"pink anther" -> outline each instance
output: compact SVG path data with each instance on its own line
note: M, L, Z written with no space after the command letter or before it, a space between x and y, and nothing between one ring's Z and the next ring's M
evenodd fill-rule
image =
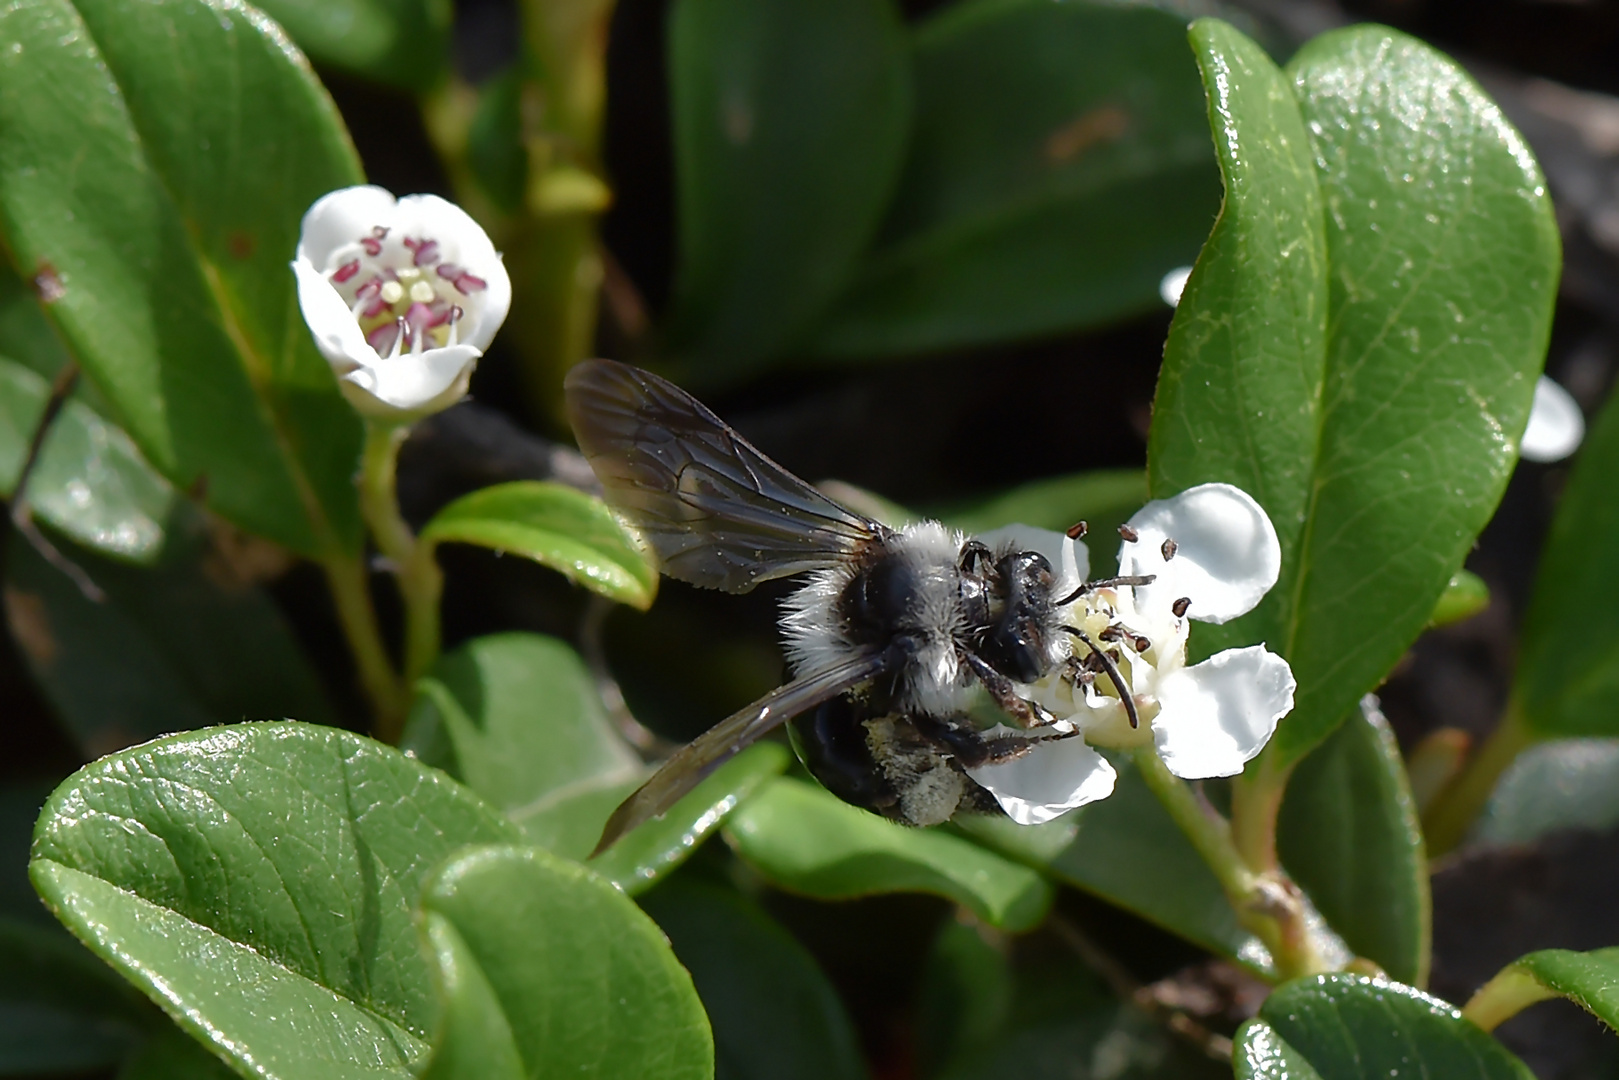
M333 282L340 284L345 283L354 277L360 271L360 261L356 259L343 264L335 271L332 277Z

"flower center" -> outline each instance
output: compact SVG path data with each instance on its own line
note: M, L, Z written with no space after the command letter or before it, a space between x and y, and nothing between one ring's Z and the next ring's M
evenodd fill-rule
M326 277L348 304L369 345L385 358L458 344L462 319L480 313L488 283L454 262L446 261L437 239L413 236L378 225L368 234L334 252Z

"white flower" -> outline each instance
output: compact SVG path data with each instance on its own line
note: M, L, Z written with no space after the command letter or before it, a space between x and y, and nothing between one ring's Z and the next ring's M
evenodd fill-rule
M371 418L402 421L441 410L465 395L473 368L507 315L511 294L509 277L487 234L461 208L434 195L414 195L399 199L377 186L358 186L331 192L315 202L304 216L293 270L297 279L300 308L319 349L338 376L342 391L354 407Z
M1295 682L1287 662L1260 645L1224 651L1196 665L1186 665L1188 618L1224 623L1253 609L1278 578L1281 554L1274 528L1261 507L1243 491L1227 484L1206 484L1148 504L1132 518L1119 557L1121 576L1154 576L1150 585L1101 587L1079 596L1063 613L1072 655L1023 693L1058 718L1051 732L1078 731L1078 736L1047 742L1013 761L968 769L973 779L992 793L1010 817L1022 824L1038 824L1112 793L1116 772L1093 747L1128 749L1152 744L1171 772L1187 780L1234 775L1261 750L1292 706ZM1060 534L1015 525L995 536L1044 553L1065 581L1086 575L1088 559ZM1127 707L1115 674L1134 709Z
M1558 461L1571 455L1582 441L1585 429L1583 415L1579 406L1564 388L1544 375L1537 380L1531 411L1520 444L1520 456L1529 461L1547 463Z

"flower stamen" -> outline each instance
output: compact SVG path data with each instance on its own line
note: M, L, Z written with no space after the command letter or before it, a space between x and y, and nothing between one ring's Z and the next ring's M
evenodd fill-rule
M1128 717L1131 729L1138 729L1140 725L1140 717L1132 694L1117 667L1114 658L1101 651L1088 635L1080 628L1065 625L1061 629L1076 637L1091 650L1091 655L1096 656L1118 692Z

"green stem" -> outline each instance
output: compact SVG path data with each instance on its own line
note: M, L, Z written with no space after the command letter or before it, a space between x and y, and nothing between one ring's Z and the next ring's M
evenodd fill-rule
M1424 828L1430 857L1439 857L1459 845L1487 803L1500 777L1522 751L1534 742L1535 738L1525 725L1519 705L1513 700L1493 734L1453 781L1438 793L1424 817Z
M440 651L440 602L444 578L435 560L433 545L420 543L399 512L396 488L397 455L409 430L406 426L368 423L359 482L361 511L379 551L389 561L405 606L404 687L408 694L419 679L431 669Z
M406 705L404 689L388 657L369 592L366 571L360 558L335 553L321 560L336 607L340 622L353 654L363 687L372 704L374 714L373 733L379 740L394 742L402 729Z
M1245 864L1256 873L1277 872L1280 867L1276 844L1277 821L1291 769L1273 766L1274 756L1266 752L1244 772L1233 780L1232 788L1231 825L1236 847Z
M1152 746L1143 746L1131 754L1144 781L1216 877L1243 925L1264 943L1272 955L1279 981L1327 970L1309 932L1302 896L1279 867L1255 872L1239 850L1230 825L1184 781L1172 774Z

